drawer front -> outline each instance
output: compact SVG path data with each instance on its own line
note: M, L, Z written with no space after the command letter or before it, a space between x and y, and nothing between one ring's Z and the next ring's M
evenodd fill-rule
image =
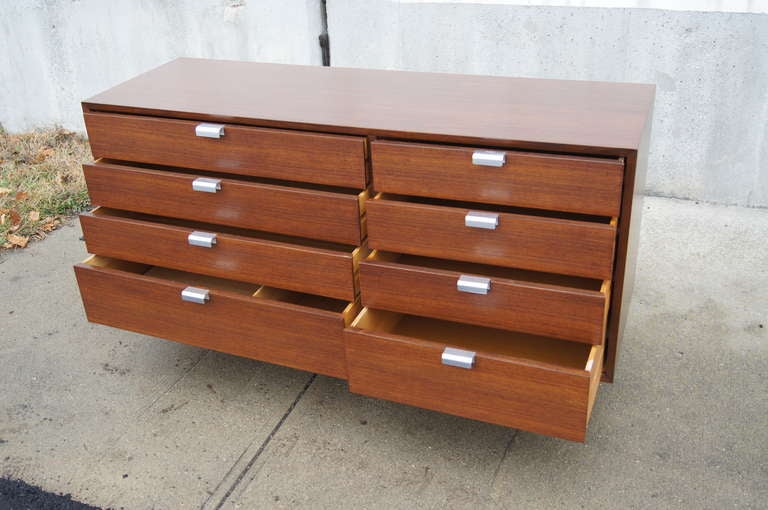
M195 191L191 185L197 176L187 174L144 169L114 164L96 163L84 165L84 173L92 203L113 208L145 213L207 222L317 239L358 246L361 240L360 213L360 196L356 195L286 187L226 179L221 179L221 189L214 193Z
M468 369L445 365L441 360L446 344L349 328L345 332L349 391L433 410L575 441L584 441L588 421L599 380L602 347L593 346L595 362L589 371L579 372L532 364L480 352L476 354L474 368Z
M215 138L196 136L196 127L201 123L192 121L100 113L85 113L84 117L94 159L105 158L239 174L364 189L366 185L365 156L365 143L362 137L320 134L232 125L224 125L223 137Z
M206 232L215 234L215 243L210 247L191 245L188 238L194 229L102 214L85 213L79 216L89 253L235 280L263 284L300 292L314 294L350 301L355 299L354 265L352 249L348 253L210 231Z
M616 229L614 225L513 214L500 213L498 225L495 229L465 227L465 218L469 209L378 199L367 201L367 225L369 246L374 249L510 267L606 280L611 279Z
M360 263L360 280L362 304L367 307L424 316L528 333L593 344L603 344L607 297L603 292L526 282L493 277L489 278L489 290L484 294L460 291L457 285L462 273L374 260L365 260Z
M615 217L619 216L623 176L623 162L618 159L609 159L553 155L508 151L493 151L492 157L504 156L503 166L490 166L473 163L473 155L485 149L380 141L371 143L374 186L375 190L392 193L554 210Z
M339 314L221 291L211 290L210 301L204 304L182 301L180 292L187 286L179 283L108 268L93 267L87 264L79 264L74 268L87 316L89 321L232 354L338 377L345 377L343 334L344 321Z

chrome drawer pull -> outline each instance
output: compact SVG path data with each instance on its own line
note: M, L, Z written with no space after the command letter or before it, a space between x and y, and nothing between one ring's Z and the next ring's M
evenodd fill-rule
M475 228L490 229L495 230L499 223L499 214L481 211L469 211L465 216L465 226Z
M491 282L490 278L462 275L458 278L456 286L458 291L462 292L486 295L490 290L491 286Z
M224 130L225 126L221 124L200 123L195 128L195 133L197 137L216 138L216 139L220 138L224 136Z
M184 301L201 304L204 304L210 300L210 293L208 289L198 288L189 286L182 290L181 295L181 299Z
M210 233L198 231L193 231L187 237L189 245L202 247L211 248L215 245L217 241L215 233Z
M482 166L500 167L504 166L506 162L506 153L502 151L477 150L472 153L472 164Z
M205 178L201 177L193 180L192 185L193 190L202 192L215 193L221 189L221 179Z
M446 347L442 354L442 364L461 368L470 369L474 368L476 353L472 351L468 351L449 347Z

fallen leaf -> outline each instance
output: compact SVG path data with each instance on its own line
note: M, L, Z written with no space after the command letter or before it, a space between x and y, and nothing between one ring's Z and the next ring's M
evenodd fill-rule
M8 188L2 187L0 187L0 196L11 193L12 190Z
M45 147L40 149L36 155L33 160L34 163L40 163L44 161L54 153L53 149L49 147Z
M22 248L26 247L27 244L30 238L13 234L8 234L7 239L11 244Z
M27 192L19 191L21 192L17 192L15 196L15 200L18 201L16 202L24 200L28 197L28 193Z
M3 248L8 249L12 247L13 245L10 243L7 242L2 245Z
M37 221L40 219L40 215L39 211L30 211L28 215L30 221Z
M39 228L45 232L49 232L57 228L60 223L58 219L51 217L47 217L43 221L43 225Z
M20 214L16 211L14 210L10 210L9 212L11 220L11 225L15 227L17 227L21 222L21 218Z
M6 221L7 215L8 214L2 213L4 214L0 214L0 225L4 225Z

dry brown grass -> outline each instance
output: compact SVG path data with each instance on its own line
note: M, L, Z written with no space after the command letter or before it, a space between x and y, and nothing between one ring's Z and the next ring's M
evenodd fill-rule
M89 201L81 167L82 163L90 159L89 143L82 135L62 129L50 129L21 134L9 134L0 129L0 249L23 248L31 240L44 238L48 232L58 227L64 217L81 211L88 207Z

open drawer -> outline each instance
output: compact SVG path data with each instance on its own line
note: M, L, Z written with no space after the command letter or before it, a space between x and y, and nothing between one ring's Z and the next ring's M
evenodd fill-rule
M352 245L360 245L365 233L361 226L367 192L305 183L267 181L248 177L231 178L216 174L196 172L192 173L179 168L157 168L98 161L83 165L83 171L92 203L104 207L276 233Z
M602 347L476 326L365 308L345 332L348 378L350 390L357 393L575 441L583 441L600 379L603 353Z
M530 270L605 280L612 279L617 218L575 214L552 211L528 210L504 206L379 193L366 203L368 244L372 249Z
M236 228L168 218L100 207L80 215L80 220L89 253L240 281L254 282L304 293L315 294L353 302L357 293L357 266L359 258L366 252L364 248Z
M367 307L425 316L594 344L602 344L610 296L610 281L535 272L495 266L384 252L374 250L360 265L360 276L362 304Z
M89 321L215 350L341 378L346 376L343 340L343 331L358 311L358 304L328 298L178 271L98 256L93 256L74 267L87 316Z

